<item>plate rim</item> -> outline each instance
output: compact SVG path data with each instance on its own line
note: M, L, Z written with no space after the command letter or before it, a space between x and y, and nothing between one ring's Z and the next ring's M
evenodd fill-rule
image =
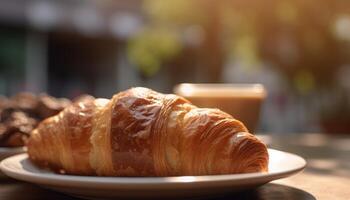
M127 188L133 186L141 187L146 189L156 186L166 188L169 186L175 186L193 184L213 184L217 185L219 183L224 184L228 182L238 181L242 184L249 182L253 179L257 182L266 182L290 176L302 171L306 166L306 160L300 156L295 154L269 148L268 150L289 155L300 161L300 166L288 170L275 172L264 172L240 174L211 175L197 176L183 176L161 177L112 177L90 176L64 175L49 173L36 173L25 169L17 170L7 166L6 165L13 160L23 161L23 160L28 159L28 155L25 153L9 157L1 161L0 166L0 170L6 175L16 179L37 184L49 185L53 186L78 187L76 186L83 187L104 188L123 187Z
M15 153L22 153L26 152L26 147L24 146L20 147L0 147L0 154Z

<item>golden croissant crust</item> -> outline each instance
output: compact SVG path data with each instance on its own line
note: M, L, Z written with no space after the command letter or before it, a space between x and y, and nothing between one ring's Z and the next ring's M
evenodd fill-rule
M266 146L253 135L249 133L243 124L228 114L217 109L199 108L193 105L184 98L171 94L165 95L146 88L131 88L117 94L110 100L104 99L84 98L68 107L56 116L44 120L32 133L28 143L28 153L31 160L39 166L49 168L61 173L84 175L115 176L165 176L188 175L204 175L261 172L267 171L268 165L268 154Z

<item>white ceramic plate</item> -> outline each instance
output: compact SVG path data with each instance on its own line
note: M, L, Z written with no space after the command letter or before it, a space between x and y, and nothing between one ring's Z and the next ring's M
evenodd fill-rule
M18 154L24 153L26 151L25 147L0 147L0 161L8 157Z
M161 197L165 198L176 197L193 197L225 194L255 187L271 181L289 176L303 170L306 164L304 159L296 155L280 151L269 149L270 161L268 173L257 173L224 175L198 176L162 177L138 177L134 178L126 177L101 177L83 176L61 175L37 168L29 160L26 154L17 155L3 160L0 165L0 169L7 175L13 178L41 185L41 186L82 198L95 199L104 198L102 199L123 198L150 198Z
M26 151L25 148L26 147L17 147L13 148L9 147L0 147L0 161L11 156L18 154L24 153ZM4 178L5 177L1 172L0 170L0 178Z

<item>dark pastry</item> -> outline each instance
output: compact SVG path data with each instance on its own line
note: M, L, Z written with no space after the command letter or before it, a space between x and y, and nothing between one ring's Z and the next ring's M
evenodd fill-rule
M48 117L55 115L69 105L70 101L67 99L61 99L55 98L46 94L42 94L38 96L27 92L23 92L17 94L9 99L5 98L7 97L0 96L0 147L15 147L24 146L29 136L31 131L35 128L40 121Z
M46 94L41 94L40 96L39 94L39 99L38 104L36 110L41 119L44 119L51 116L55 115L65 108L67 106L71 103L70 102L68 99L60 98L61 99L55 98Z

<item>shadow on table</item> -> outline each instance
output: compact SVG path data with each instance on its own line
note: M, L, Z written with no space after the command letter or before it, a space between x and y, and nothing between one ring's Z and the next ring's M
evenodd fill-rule
M288 200L317 200L314 196L307 192L296 188L278 184L269 183L256 189L238 193L231 194L220 197L210 198L205 198L208 200L216 199L219 200L281 200L279 199ZM78 200L78 198L74 198L63 194L40 188L34 185L23 183L19 184L11 181L6 183L1 181L0 184L13 184L10 190L7 190L5 196L0 193L0 197L4 197L4 199L11 200L13 199L18 200L42 200L46 199L55 200ZM202 198L196 198L196 200L200 200Z
M250 190L239 193L227 195L224 197L217 198L213 198L211 199L226 200L281 200L279 199L288 200L316 200L316 198L311 194L303 190L292 187L279 184L270 183L253 190Z
M13 200L48 200L46 199L55 200L73 200L78 199L69 196L44 189L35 185L30 184L17 181L13 180L10 178L6 179L4 179L0 180L0 199Z

